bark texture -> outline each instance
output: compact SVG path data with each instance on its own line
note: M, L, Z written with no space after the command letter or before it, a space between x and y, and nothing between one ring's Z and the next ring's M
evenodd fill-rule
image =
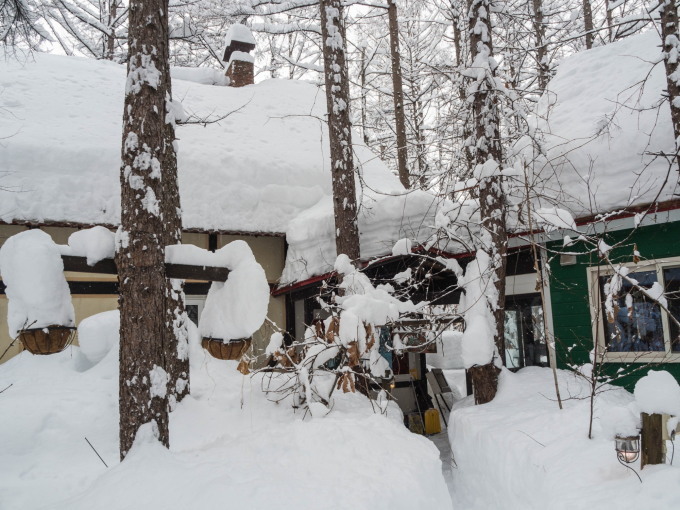
M360 258L356 195L349 109L349 83L344 44L345 35L341 0L320 0L320 7L325 80L330 144L333 197L336 232L336 246L337 254L346 254L352 261Z
M549 70L547 54L546 37L546 30L543 12L543 0L532 0L533 16L532 20L536 45L537 77L539 91L542 92L546 89L549 79Z
M678 15L677 13L678 5L676 0L663 0L661 6L660 12L661 22L661 30L665 68L667 81L667 90L671 112L671 119L673 127L675 140L675 161L678 169L680 172L680 157L678 154L680 147L680 74L678 73L680 54L680 43L678 31Z
M498 377L501 370L492 363L481 366L475 366L468 369L472 382L475 404L479 405L487 403L493 400L497 391L498 381Z
M393 88L393 100L395 116L395 123L397 146L397 164L399 179L403 186L408 189L411 186L407 164L407 145L404 104L403 81L400 60L399 35L398 15L397 10L396 0L388 0L389 33Z
M503 363L505 363L504 328L505 283L507 244L507 234L505 216L505 204L500 173L502 158L500 135L500 118L497 89L499 85L495 75L497 65L493 58L492 24L490 18L492 3L488 0L469 0L469 31L472 68L475 78L469 89L473 97L472 107L474 122L473 142L475 171L479 178L478 196L480 205L481 231L476 248L488 254L491 274L487 275L494 284L496 291L495 299L489 297L489 305L495 321L494 343ZM472 376L478 403L491 400L497 390L497 372L492 360L486 365L474 368Z
M123 123L121 182L121 226L117 235L116 261L120 284L119 310L121 315L119 393L120 417L120 457L125 458L140 427L150 422L157 438L165 445L169 445L168 420L169 402L174 401L177 382L176 372L184 366L188 378L188 359L178 361L177 323L173 320L184 315L180 296L171 294L171 283L166 279L164 262L166 245L181 241L174 126L168 59L168 0L138 1L129 3L129 55ZM181 392L188 390L188 380Z
M582 0L583 13L584 19L584 23L585 39L586 49L590 49L593 47L594 39L594 25L593 21L592 8L590 0Z

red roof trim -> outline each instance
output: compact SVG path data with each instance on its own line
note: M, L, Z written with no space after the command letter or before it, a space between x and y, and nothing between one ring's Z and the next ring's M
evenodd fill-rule
M673 200L657 204L655 208L650 204L632 207L622 212L607 217L605 221L610 221L632 217L641 212L651 209L653 213L680 209L680 200ZM336 275L335 270L324 274L312 277L306 280L301 281L273 290L271 294L276 297L305 287ZM458 259L472 256L474 252L452 253L432 248L428 250L421 246L417 246L412 253L423 253L427 252L432 255L444 258L451 258ZM582 226L596 221L598 217L604 215L603 214L577 218L575 221L578 226ZM361 266L365 267L378 260L385 259L390 259L394 256L382 256L366 261L361 261ZM509 235L510 238L523 237L531 234L527 231L513 233ZM539 233L543 231L537 231L534 233Z

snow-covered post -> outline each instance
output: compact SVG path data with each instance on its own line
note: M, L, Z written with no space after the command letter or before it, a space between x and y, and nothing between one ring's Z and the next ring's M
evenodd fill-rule
M505 276L506 268L507 236L505 217L505 202L502 188L501 175L502 153L500 139L499 89L502 85L496 77L497 63L493 57L492 27L490 18L493 5L491 0L470 0L468 4L469 31L472 65L464 74L471 79L468 88L468 97L472 97L472 107L474 126L471 145L474 149L474 173L479 183L478 193L481 221L481 232L475 247L477 251L477 264L482 273L477 284L485 287L482 298L489 311L488 317L490 337L478 337L474 341L483 343L493 341L502 362L505 358L504 333ZM498 370L494 364L492 347L488 349L480 347L473 351L492 353L485 361L475 356L475 366L469 366L475 389L475 399L478 404L490 401L496 394Z
M181 294L165 279L165 246L178 243L181 237L174 126L174 108L172 104L168 58L168 0L132 0L129 6L129 53L123 123L121 179L121 226L117 234L116 260L120 285L120 363L119 386L120 420L120 457L125 458L140 427L150 421L155 436L165 445L169 445L168 417L170 392L177 390L180 394L188 389L187 349L182 348L183 313ZM178 371L184 374L177 378Z
M662 0L660 6L661 30L664 62L666 73L668 98L671 111L671 120L674 132L675 144L675 161L678 167L677 170L680 171L680 76L678 73L680 66L680 37L678 31L678 15L677 11L678 7L676 0Z
M680 413L680 386L673 376L667 371L658 371L650 370L648 374L640 379L636 384L634 391L636 402L641 414L642 433L641 438L641 468L651 465L664 463L666 451L664 438L670 436L677 426ZM676 417L669 423L664 419L663 414ZM665 425L666 431L662 430Z
M357 217L357 209L352 148L351 127L349 112L349 83L344 44L344 32L342 4L341 0L320 0L320 8L325 80L330 144L334 213L336 230L335 234L337 254L345 254L352 260L357 260L360 256Z

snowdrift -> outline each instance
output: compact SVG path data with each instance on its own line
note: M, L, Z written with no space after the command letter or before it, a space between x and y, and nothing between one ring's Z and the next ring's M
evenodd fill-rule
M485 509L549 510L596 508L600 510L649 509L680 509L680 467L667 465L649 466L640 472L638 463L634 465L642 478L642 485L633 473L618 463L614 449L614 436L620 428L629 429L638 412L633 396L622 388L610 387L596 396L593 440L588 438L589 392L584 380L564 371L559 372L560 386L565 408L559 411L550 369L529 367L515 373L504 370L501 374L498 396L490 403L482 406L457 408L450 416L449 433L456 468L453 472L454 507L469 510Z
M261 390L262 378L245 378L235 371L235 362L215 361L200 349L194 329L191 354L192 392L171 415L171 450L164 449L142 433L124 462L118 463L118 353L115 344L96 365L75 346L57 355L39 357L23 352L0 367L0 413L3 417L0 429L0 506L3 510L60 509L161 509L166 510L243 508L252 509L382 509L450 508L450 498L442 475L438 452L427 439L411 434L403 427L399 410L391 405L386 416L374 413L364 396L337 394L334 411L323 419L304 417L302 411L295 414L289 404L269 402ZM89 440L109 467L105 467L85 439Z

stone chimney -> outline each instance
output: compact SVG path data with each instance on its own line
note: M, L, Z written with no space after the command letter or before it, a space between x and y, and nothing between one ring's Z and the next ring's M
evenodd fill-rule
M229 86L238 87L254 84L254 58L250 53L256 46L255 38L249 28L244 25L238 24L234 24L229 29L226 36L226 47L223 60L227 66L226 75L230 80Z

